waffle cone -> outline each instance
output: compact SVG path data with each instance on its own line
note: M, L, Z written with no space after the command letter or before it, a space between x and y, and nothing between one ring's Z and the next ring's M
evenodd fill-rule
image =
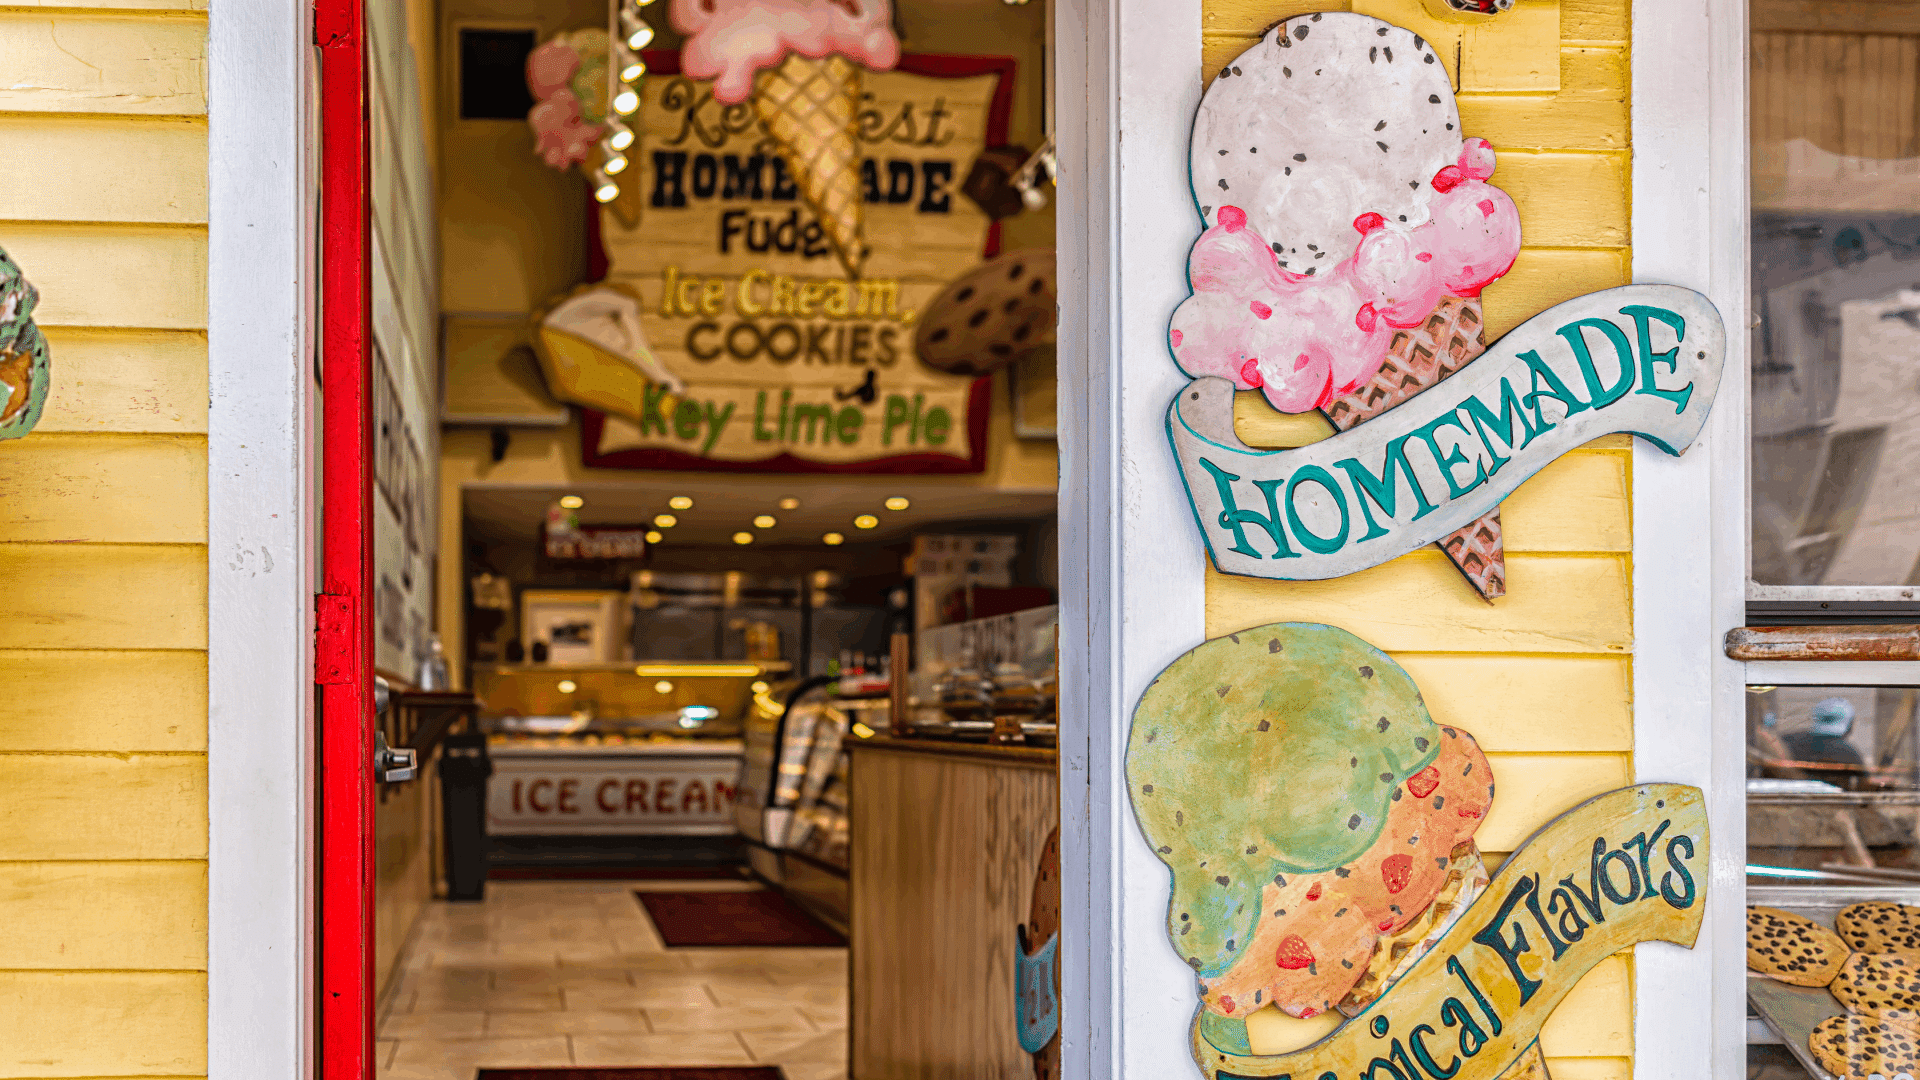
M860 67L838 54L816 60L791 52L778 67L759 73L752 101L761 123L778 148L798 186L803 199L819 221L849 275L857 277L867 251L863 233L864 208L860 174L861 154L856 125L861 85Z
M1444 380L1485 351L1484 324L1480 300L1446 296L1420 326L1396 332L1386 360L1374 377L1354 392L1334 401L1322 411L1341 432L1383 413ZM1504 551L1498 507L1437 543L1483 597L1489 600L1505 595Z

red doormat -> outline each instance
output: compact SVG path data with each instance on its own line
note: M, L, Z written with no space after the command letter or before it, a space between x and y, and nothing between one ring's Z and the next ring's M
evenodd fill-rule
M667 947L720 947L743 946L772 947L846 946L845 938L801 909L776 890L766 889L740 892L675 892L635 891L636 896L648 912Z
M784 1080L784 1073L776 1066L754 1067L670 1067L648 1068L595 1068L483 1069L478 1072L478 1080Z
M746 868L738 865L718 866L652 867L542 867L534 866L489 868L488 875L489 880L740 880L747 876Z

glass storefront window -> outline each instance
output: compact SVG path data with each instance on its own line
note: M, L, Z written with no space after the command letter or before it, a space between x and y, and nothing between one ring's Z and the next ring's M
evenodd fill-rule
M1848 920L1870 910L1857 905L1906 905L1920 919L1920 686L1753 686L1747 693L1747 897L1750 924L1785 925L1798 917L1839 933L1831 957L1835 966L1865 943L1848 939ZM1812 979L1773 969L1749 950L1748 1075L1755 1080L1794 1080L1815 1075L1808 1045L1815 1024L1846 1011L1821 972Z
M1869 4L1754 4L1751 73L1752 220L1752 577L1757 584L1782 586L1896 586L1920 582L1920 3L1894 0Z

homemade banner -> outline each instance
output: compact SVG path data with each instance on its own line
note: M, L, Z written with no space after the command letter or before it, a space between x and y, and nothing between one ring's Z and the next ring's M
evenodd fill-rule
M1698 437L1718 387L1725 347L1725 330L1713 306L1696 292L1668 285L1629 285L1569 300L1526 322L1448 380L1370 421L1303 448L1266 452L1250 449L1233 434L1233 382L1217 378L1196 379L1176 397L1168 413L1168 428L1194 513L1213 562L1222 572L1279 579L1320 579L1340 576L1383 562L1470 525L1553 459L1601 435L1628 431L1677 456Z
M1324 578L1370 566L1425 542L1436 542L1483 598L1498 599L1507 587L1499 500L1545 460L1542 450L1472 499L1428 520L1439 502L1411 492L1422 527L1380 543L1381 531L1314 533L1313 510L1292 510L1298 485L1326 500L1324 528L1339 529L1337 481L1311 470L1274 475L1275 463L1221 465L1221 473L1247 478L1252 509L1211 472L1195 479L1188 436L1246 453L1231 433L1231 391L1258 391L1281 413L1321 412L1341 432L1391 429L1337 439L1343 446L1388 445L1387 469L1397 468L1398 436L1419 428L1402 417L1412 399L1441 394L1465 371L1485 367L1481 292L1508 273L1521 251L1520 210L1495 181L1496 153L1484 139L1465 137L1442 49L1409 30L1357 13L1323 12L1284 19L1218 73L1202 98L1189 145L1189 175L1203 230L1187 257L1191 294L1171 316L1167 344L1177 366L1198 382L1176 401L1173 434L1204 533L1217 517L1273 507L1274 551L1211 530L1207 543L1225 572L1283 578ZM1712 398L1710 380L1693 376L1701 415ZM1707 348L1690 369L1719 364L1719 351ZM1442 459L1441 437L1428 430L1419 437ZM1588 388L1611 405L1613 381ZM1639 393L1667 392L1643 372ZM1456 0L1456 7L1490 10L1490 0ZM1372 483L1391 497L1393 480L1375 472ZM1479 487L1447 476L1451 495ZM1531 442L1544 420L1535 409L1525 440ZM1561 398L1569 415L1584 411L1570 392ZM1474 468L1490 472L1506 462L1496 454ZM1620 430L1590 420L1573 431ZM1689 315L1699 344L1706 315ZM1237 530L1253 521L1243 515L1222 526ZM1298 516L1305 533L1282 535ZM1263 489L1285 483L1285 499Z
M1007 58L905 55L891 71L859 71L859 108L843 119L859 145L834 178L810 183L789 164L799 156L823 168L824 147L794 149L797 131L771 130L754 103L724 104L712 84L680 75L678 53L649 51L629 180L641 206L637 227L627 228L603 208L598 222L609 265L606 282L588 287L538 315L538 346L558 393L591 407L582 429L588 466L739 471L976 472L984 468L989 382L928 367L914 355L917 322L949 282L977 265L997 246L990 219L957 191L969 164L984 147L1004 141L1011 105L1013 62ZM845 218L834 225L819 216L827 201ZM856 195L853 207L829 195L844 188Z
M1576 807L1542 828L1500 868L1489 891L1379 999L1320 1042L1293 1053L1260 1057L1217 1047L1205 1036L1205 1011L1197 1016L1192 1035L1195 1056L1207 1078L1287 1077L1306 1080L1495 1080L1533 1048L1543 1023L1578 980L1604 958L1642 941L1664 941L1692 948L1703 920L1708 857L1708 831L1703 793L1695 786L1647 784L1606 793Z

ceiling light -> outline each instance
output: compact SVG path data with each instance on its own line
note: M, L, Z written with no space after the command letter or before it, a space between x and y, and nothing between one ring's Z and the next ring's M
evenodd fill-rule
M829 546L837 546L844 543L845 538L843 534L836 532L830 532L825 534L822 538L823 543Z
M663 534L656 530L650 530L645 534L644 538L648 544L658 544L662 542L664 538Z
M607 159L601 169L609 176L616 175L625 171L629 163L628 159L623 155L615 154Z
M691 497L683 496L675 496L669 499L669 506L676 510L687 510L693 508L694 503Z
M658 693L664 694L671 693L674 689L674 684L670 681L662 679L654 684L654 690Z
M796 498L792 497L786 497L779 500L778 504L778 508L782 510L790 511L798 509L800 505L800 501Z
M777 519L770 515L759 515L754 518L752 523L755 527L763 529L771 528L777 526Z
M618 115L629 116L636 112L640 104L639 94L628 88L613 98L613 109Z
M757 680L750 684L750 689L753 693L758 694L766 693L771 688L767 682L761 680Z
M584 504L584 499L576 495L567 495L561 497L558 501L559 506L565 509L580 509Z
M886 509L893 511L902 511L908 509L911 504L909 498L902 496L894 496L886 499L884 503Z
M731 540L738 545L746 545L751 544L754 540L753 534L743 531L734 533Z
M864 514L856 517L853 522L856 528L865 529L871 529L876 527L879 523L878 518L873 515L868 514Z
M557 685L558 690L563 693L571 694L577 690L577 684L572 680L561 680Z
M663 529L673 528L677 523L677 518L673 515L664 513L655 516L652 523L657 527Z

